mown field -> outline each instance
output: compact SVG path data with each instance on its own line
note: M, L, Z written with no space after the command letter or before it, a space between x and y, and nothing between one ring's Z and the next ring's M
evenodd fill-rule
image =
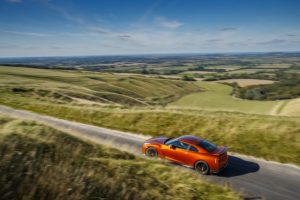
M256 85L261 85L272 84L275 82L271 80L249 79L226 79L224 80L215 81L215 82L222 83L236 83L239 85L237 86L244 87Z
M76 93L92 90L87 87L83 87L87 75L90 76L90 72L74 72L61 72L66 78L51 76L51 73L59 73L54 71L38 71L28 77L16 73L26 74L26 69L22 73L13 68L13 73L8 75L10 69L4 68L4 72L0 70L0 82L1 88L0 103L6 105L62 118L114 129L129 131L156 136L160 135L177 136L185 134L194 134L212 141L219 145L227 145L231 151L286 163L292 163L300 165L300 117L279 116L283 115L299 115L297 110L299 101L295 100L285 101L256 101L233 99L230 95L230 86L215 83L172 81L165 79L155 79L143 77L140 84L152 81L167 81L170 87L176 87L172 83L182 83L183 87L192 88L191 91L199 90L204 92L198 92L174 99L167 107L149 105L145 106L131 106L114 103L105 103L79 96L74 99L62 91ZM147 90L147 95L153 95L154 91L160 91L162 86L157 84L151 90ZM94 76L107 76L111 76L118 80L115 75L96 73ZM53 92L40 95L40 90L49 90ZM118 75L122 77L121 81L127 82L130 77ZM76 77L69 80L67 75ZM171 92L175 93L178 89L174 88ZM97 88L92 91L97 93ZM59 91L58 95L53 93ZM28 91L26 88L33 88Z
M1 199L87 199L173 199L239 199L238 195L233 192L228 188L223 187L204 182L201 178L192 172L175 167L168 166L162 162L139 158L131 154L114 149L82 141L69 135L51 128L28 121L18 120L0 116L0 193Z

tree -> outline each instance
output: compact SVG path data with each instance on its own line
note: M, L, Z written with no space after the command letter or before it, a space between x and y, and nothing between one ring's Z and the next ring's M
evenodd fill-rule
M144 67L142 70L142 74L149 74L148 70Z

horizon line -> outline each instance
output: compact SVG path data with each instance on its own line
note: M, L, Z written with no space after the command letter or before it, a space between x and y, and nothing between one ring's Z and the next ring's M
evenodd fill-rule
M187 55L222 55L220 54L229 55L248 54L262 54L281 53L300 53L300 49L299 51L249 51L245 52L241 51L223 52L209 52L203 53L197 52L183 53L185 52L175 53L140 53L120 54L105 54L77 55L67 55L61 56L57 55L49 56L6 56L4 57L0 56L0 59L16 59L16 58L20 59L25 58L53 58L80 57L105 57L122 56L126 57L137 56L158 56Z

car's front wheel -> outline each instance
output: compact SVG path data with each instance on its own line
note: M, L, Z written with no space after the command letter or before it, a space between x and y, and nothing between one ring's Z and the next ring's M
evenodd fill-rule
M203 175L205 175L209 174L210 169L209 168L208 164L206 162L202 161L198 161L195 165L195 170L199 173Z
M147 149L145 153L145 155L152 158L156 158L158 155L158 154L155 148L151 147L147 148Z

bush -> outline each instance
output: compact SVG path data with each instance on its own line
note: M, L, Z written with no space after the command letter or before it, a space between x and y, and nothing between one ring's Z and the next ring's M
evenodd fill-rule
M187 81L196 81L193 76L188 74L185 74L182 76L182 80Z

